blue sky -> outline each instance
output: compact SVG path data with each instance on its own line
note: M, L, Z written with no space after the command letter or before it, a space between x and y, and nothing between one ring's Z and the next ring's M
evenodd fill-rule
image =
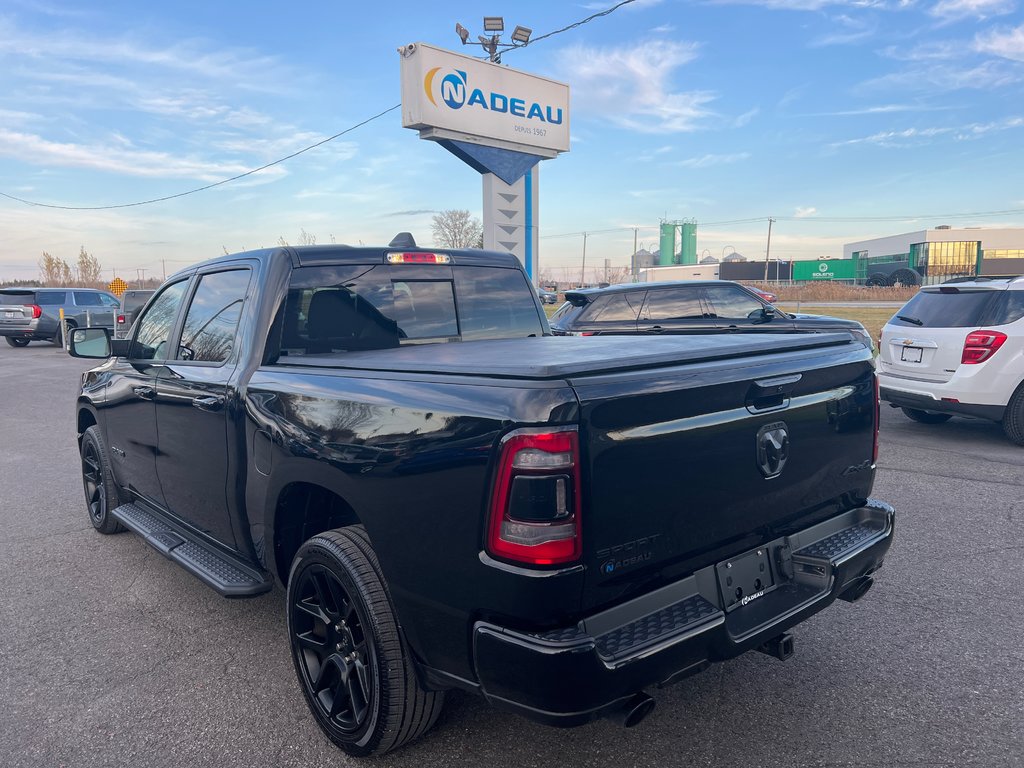
M640 244L656 248L658 219L698 219L698 249L719 257L731 247L752 258L764 257L767 222L719 223L774 216L771 255L786 259L839 256L844 242L943 224L1024 227L1024 15L1016 0L638 0L600 19L504 56L510 66L570 83L572 151L540 166L540 270L557 279L578 267L586 230L588 263L626 265L638 226ZM456 49L455 21L480 34L483 13L504 13L508 28L521 23L541 35L615 4L519 1L515 4L202 2L146 3L0 0L0 193L69 207L114 205L176 194L260 166L343 130L400 102L398 45L418 41ZM313 151L241 181L163 203L114 210L70 211L33 207L0 197L0 279L34 277L43 250L73 262L83 244L110 272L159 274L224 252L297 241L304 230L320 242L385 243L401 229L429 244L431 213L451 207L482 211L480 175L440 148L404 128L398 110ZM870 219L1012 210L1006 215L892 221Z

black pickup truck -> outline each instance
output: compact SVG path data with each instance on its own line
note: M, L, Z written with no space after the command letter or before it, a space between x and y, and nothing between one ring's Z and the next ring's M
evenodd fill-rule
M265 250L223 257L178 272L151 299L128 339L111 339L107 329L76 329L69 342L72 355L108 359L84 375L76 416L85 491L91 523L103 534L128 529L225 596L245 598L284 585L290 647L299 683L315 718L329 738L354 756L385 752L423 734L436 721L448 688L474 692L503 709L552 725L572 726L606 715L635 726L654 706L647 692L754 648L786 659L794 648L789 629L839 598L852 602L865 594L893 539L894 511L870 496L877 452L878 398L871 352L849 334L567 338L551 336L536 293L513 256L479 251L431 252L400 236L387 248L316 246Z

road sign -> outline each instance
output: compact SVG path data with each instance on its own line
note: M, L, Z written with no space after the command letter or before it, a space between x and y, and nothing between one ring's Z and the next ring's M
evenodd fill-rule
M119 297L128 289L128 285L123 279L116 277L107 285L110 292Z

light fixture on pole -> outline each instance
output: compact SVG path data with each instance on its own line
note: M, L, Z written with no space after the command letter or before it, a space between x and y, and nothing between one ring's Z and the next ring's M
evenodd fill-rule
M499 16L488 16L483 18L483 29L490 35L478 35L476 44L469 41L470 31L460 23L456 24L455 30L463 45L479 45L486 51L491 62L500 63L502 52L511 48L524 47L529 43L533 29L518 25L514 29L511 36L512 43L501 43L500 35L504 30L504 18Z

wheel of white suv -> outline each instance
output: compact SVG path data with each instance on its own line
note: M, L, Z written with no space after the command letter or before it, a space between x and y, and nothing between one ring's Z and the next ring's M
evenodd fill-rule
M923 424L938 424L943 423L952 418L951 414L938 413L904 407L900 410L910 419Z
M1011 398L1005 411L1002 423L1005 435L1013 442L1018 445L1024 446L1024 382L1022 382Z
M287 589L288 628L294 664L302 691L319 726L334 743L353 756L380 754L395 749L425 733L435 722L444 704L444 693L422 689L380 572L379 564L363 526L352 526L316 535L301 546L293 562Z

